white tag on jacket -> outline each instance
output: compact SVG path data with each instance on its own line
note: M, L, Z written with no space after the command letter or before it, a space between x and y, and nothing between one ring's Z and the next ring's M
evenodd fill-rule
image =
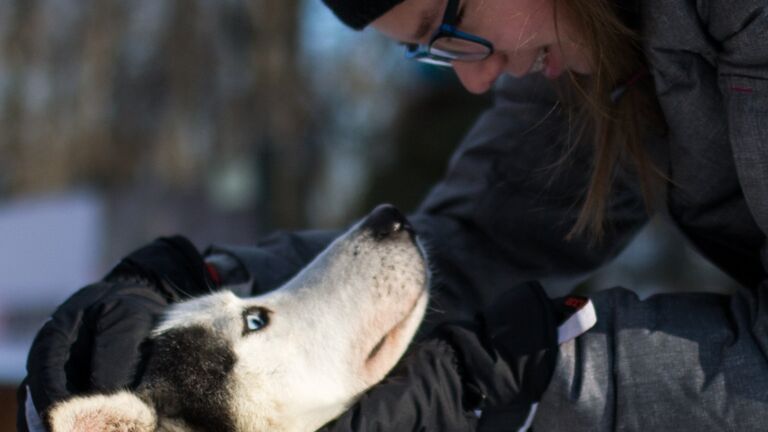
M594 306L590 299L578 297L570 297L565 300L566 303L571 302L570 306L576 310L558 327L558 344L562 344L571 340L581 335L593 327L597 323L597 318Z
M583 334L593 327L597 321L597 317L593 303L589 299L580 297L569 297L564 300L566 306L573 308L574 312L558 327L558 344L561 345ZM527 419L518 432L525 432L531 427L538 407L538 403L532 403Z

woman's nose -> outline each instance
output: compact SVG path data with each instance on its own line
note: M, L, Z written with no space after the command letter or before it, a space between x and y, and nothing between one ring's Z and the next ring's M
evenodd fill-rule
M463 86L471 93L480 94L489 90L493 84L503 71L505 59L501 53L495 53L484 60L468 62L456 61L452 63L454 69Z

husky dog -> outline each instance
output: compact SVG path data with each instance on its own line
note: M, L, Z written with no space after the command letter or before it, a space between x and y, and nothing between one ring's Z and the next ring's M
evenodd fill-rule
M392 206L381 206L327 248L299 274L276 291L252 298L239 298L226 290L171 306L150 337L151 352L143 378L135 391L72 398L52 408L48 418L54 432L85 431L171 431L178 432L201 431L314 431L343 412L364 391L382 379L401 357L420 323L428 301L428 271L424 255L407 221Z

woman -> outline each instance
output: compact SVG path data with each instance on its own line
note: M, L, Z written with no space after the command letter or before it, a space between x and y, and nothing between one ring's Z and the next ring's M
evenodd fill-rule
M759 413L768 401L768 355L765 236L768 226L768 4L764 1L671 2L667 1L493 0L475 1L417 0L368 2L324 0L343 21L357 29L369 24L393 39L408 43L409 56L449 63L469 92L486 92L502 74L514 76L498 85L495 107L483 115L454 158L447 179L436 188L421 208L431 221L448 219L459 226L438 229L452 234L439 248L440 252L460 244L467 250L485 252L481 262L462 261L461 275L450 278L490 289L522 275L538 279L577 274L599 265L623 246L657 202L700 251L747 288L732 298L715 295L661 295L642 302L625 290L608 290L593 297L599 320L593 329L559 350L557 363L534 422L535 430L757 430L765 427ZM471 274L474 267L487 274Z
M435 187L411 220L428 242L439 279L434 289L438 311L427 323L437 329L404 360L393 376L367 394L328 430L513 430L530 421L535 430L761 430L768 402L768 312L765 241L768 225L768 8L764 0L712 0L699 2L574 0L324 0L343 21L356 29L370 26L407 45L409 57L452 65L467 90L483 93L497 82L495 106L483 115L454 155L446 178ZM138 362L137 349L154 307L205 285L205 265L192 248L177 241L151 246L130 256L106 281L84 290L63 305L37 337L30 356L27 404L42 408L71 392L128 385ZM548 301L537 284L519 284L529 279L550 283L576 280L615 256L655 210L665 210L697 249L745 287L738 295L664 294L641 302L629 291L614 288L592 296L598 321L592 329L558 348L556 334L558 304ZM206 260L235 282L248 272L255 291L276 287L333 237L332 233L277 234L251 249L211 249ZM125 289L147 293L124 307L97 307L114 304ZM70 356L91 358L91 368L76 373L65 367ZM115 319L108 313L80 313L95 310L131 310ZM94 336L79 336L82 327L99 329ZM131 335L124 344L104 344L126 334ZM101 323L118 321L120 329ZM534 417L530 407L539 400Z

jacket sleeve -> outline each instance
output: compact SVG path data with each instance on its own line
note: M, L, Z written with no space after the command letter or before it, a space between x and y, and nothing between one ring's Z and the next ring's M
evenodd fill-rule
M214 265L220 275L222 284L240 295L257 295L274 289L286 282L334 240L341 232L334 230L307 230L294 232L286 231L278 231L266 237L253 245L213 245L205 251L206 261Z
M576 132L569 129L567 114L563 113L551 84L543 77L537 74L520 79L503 78L497 90L493 108L483 114L453 156L444 179L435 186L412 218L418 232L425 235L430 259L436 266L434 305L452 318L486 308L503 289L528 280L540 280L551 296L564 295L563 288L571 289L579 280L621 251L647 219L643 202L633 180L626 175L618 176L606 214L608 225L604 239L596 244L583 237L565 240L577 218L590 174L592 151L591 145L568 146L564 143Z
M433 269L433 297L435 309L444 312L429 319L427 324L436 324L442 320L471 319L476 312L489 306L495 297L507 288L529 280L540 280L552 295L554 285L573 287L577 280L618 253L647 219L639 192L631 187L632 181L621 181L616 185L608 216L610 225L603 241L597 245L579 237L569 241L564 239L576 220L582 195L588 180L591 153L588 146L568 148L563 143L569 132L561 126L566 122L551 85L540 75L521 79L503 79L497 89L494 106L482 115L454 154L445 176L432 190L421 205L409 218L424 241ZM256 248L238 248L235 253L243 258L252 275L256 292L274 288L294 274L326 245L338 233L310 231L276 234L259 243ZM213 248L220 252L227 248Z

